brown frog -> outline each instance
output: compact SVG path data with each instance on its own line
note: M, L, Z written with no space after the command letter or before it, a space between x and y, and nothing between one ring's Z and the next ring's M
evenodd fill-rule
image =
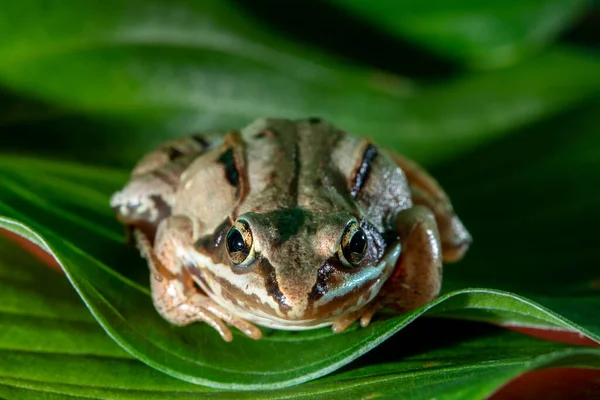
M358 319L363 327L368 325L374 313L386 306L405 312L421 306L438 296L442 280L442 261L451 262L461 258L471 242L471 237L455 213L447 196L434 179L414 162L380 148L369 140L353 136L320 119L312 118L307 120L259 119L239 132L195 135L168 142L144 157L136 166L126 187L112 196L111 203L119 220L129 228L142 255L149 263L154 306L165 319L178 326L203 320L217 330L225 341L233 340L229 326L234 326L253 339L259 339L262 333L254 324L277 329L298 330L330 325L338 333Z

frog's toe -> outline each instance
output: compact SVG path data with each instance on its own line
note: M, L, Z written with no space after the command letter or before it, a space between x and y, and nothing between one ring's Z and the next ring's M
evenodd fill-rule
M219 318L209 313L206 313L212 315L208 318L204 318L200 319L208 324L217 331L223 340L227 342L231 342L233 340L233 336L230 330L224 322Z
M360 321L360 326L364 328L368 326L376 312L380 310L383 306L382 302L372 302L368 304L364 307L360 309L350 313L343 315L339 317L334 320L332 325L332 329L336 334L343 331L354 322L358 320Z
M221 319L230 325L235 327L247 336L255 340L258 340L262 338L262 334L261 330L247 320L238 317L222 308L214 302L209 300L204 306L204 307L217 317Z
M372 303L365 307L364 313L361 315L360 320L360 324L363 328L368 326L376 312L380 310L383 306L383 304L379 302L375 303Z
M258 340L262 338L262 334L261 330L249 322L240 318L234 317L232 323L230 324L234 326L242 332L247 336L254 340Z
M231 342L233 339L232 333L226 324L221 318L210 311L207 307L199 306L195 304L181 304L178 308L178 319L172 318L171 317L170 322L176 325L185 326L195 322L204 322L217 331L224 341Z
M261 330L251 323L243 319L231 314L227 313L226 315L221 316L227 323L233 326L239 330L251 339L258 340L262 338L262 334Z
M350 326L353 322L357 320L360 316L356 311L352 313L346 314L339 317L334 320L332 325L332 329L334 333L338 333L342 332Z

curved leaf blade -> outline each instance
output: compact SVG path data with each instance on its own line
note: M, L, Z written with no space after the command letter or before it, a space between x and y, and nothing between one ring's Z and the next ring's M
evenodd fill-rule
M448 294L419 310L395 318L379 321L364 329L356 329L342 335L335 335L328 329L297 333L285 332L269 332L263 340L255 342L237 335L233 343L225 343L209 328L203 325L180 329L170 326L157 315L151 305L147 293L121 279L107 267L51 234L46 234L42 240L59 260L73 284L103 328L126 350L151 366L178 378L212 387L244 390L284 387L310 380L326 374L344 365L378 345L426 311L441 308L440 313L457 308L464 310L472 306L476 308L498 309L507 312L504 316L519 324L521 313L527 317L525 323L530 324L532 318L547 326L577 329L573 325L551 312L511 294L487 290L466 290ZM458 306L444 301L457 296ZM270 358L261 357L261 354L273 354ZM3 206L1 210L5 214L9 209ZM0 226L9 227L0 220ZM591 334L594 339L599 340L597 335ZM297 359L302 353L302 360Z
M146 266L133 250L124 247L118 234L119 227L103 204L108 204L108 195L125 181L125 174L59 162L44 162L4 156L0 160L1 214L6 215L1 226L14 230L14 221L19 221L20 231L52 251L63 266L82 296L103 326L126 350L153 366L180 378L218 387L240 388L279 387L315 378L342 366L381 343L425 311L436 316L468 318L504 324L570 329L599 341L600 327L595 311L600 307L600 297L585 279L593 279L597 257L585 251L578 253L582 258L571 264L569 270L574 279L539 279L515 280L514 275L535 277L539 262L551 264L556 255L551 253L544 260L535 250L537 245L547 243L543 235L532 235L519 252L525 262L512 264L506 263L484 271L480 266L494 263L489 258L498 242L518 220L526 229L548 229L533 212L526 219L506 202L496 209L506 213L502 218L491 221L483 215L470 222L468 214L465 219L481 243L460 266L447 268L445 286L448 293L435 302L410 314L379 320L366 329L356 329L341 335L334 335L327 329L303 332L266 332L264 341L252 342L238 335L232 344L224 344L213 331L202 325L181 329L170 326L154 312L148 295ZM475 161L465 165L488 165L488 170L464 170L464 164L454 164L454 179L465 179L464 183L456 182L450 187L468 187L473 182L482 182L479 186L454 197L458 208L468 204L474 215L504 194L511 193L521 202L536 205L535 209L553 208L554 198L545 203L533 201L534 192L527 195L531 177L541 177L538 171L562 164L564 176L555 173L543 188L568 177L575 192L583 193L587 189L586 173L592 173L599 166L592 150L597 140L594 102L578 111L548 122L553 128L551 136L545 123L527 135L523 133L493 147L494 157L479 149L486 162ZM569 196L572 203L562 214L555 212L554 218L564 218L574 229L598 215L594 211L595 197ZM544 136L552 145L531 155L525 146L517 153L518 143L537 142L537 134ZM526 293L541 303L497 289L465 289L474 286L486 286ZM567 210L587 211L588 220L573 219ZM497 174L491 187L477 174L485 173L492 177L496 161ZM512 150L513 169L506 169L504 147ZM556 154L554 148L570 148L572 152ZM577 137L569 134L574 127L581 132ZM536 263L529 262L528 255L535 254ZM260 354L277 354L267 360ZM452 181L448 175L441 173L442 178ZM446 174L453 170L446 166ZM576 228L573 232L586 232Z
M0 264L0 323L4 327L0 339L0 396L10 398L62 398L66 396L123 399L163 398L167 394L181 398L196 398L201 395L217 398L315 398L364 397L375 394L413 399L435 397L453 399L482 398L519 373L538 368L569 366L600 368L600 349L591 349L542 341L483 325L431 320L417 323L397 335L360 362L341 372L305 385L268 391L235 392L198 386L172 378L146 366L122 352L94 322L63 276L44 268L19 252L7 252L10 246L4 239L0 244L2 256ZM444 329L445 335L432 343L424 333L438 331ZM79 316L73 320L65 319L65 303ZM39 309L56 310L42 315L30 315L30 311ZM14 308L6 305L26 300L28 306ZM81 330L80 316L93 323ZM20 324L26 320L32 320L29 324Z
M475 2L466 0L449 2L441 0L424 2L416 1L389 1L367 2L359 0L329 0L333 3L385 29L391 33L405 38L447 57L476 68L490 68L506 66L545 47L572 24L587 8L591 2L586 0L568 1L559 0L551 1L525 0Z

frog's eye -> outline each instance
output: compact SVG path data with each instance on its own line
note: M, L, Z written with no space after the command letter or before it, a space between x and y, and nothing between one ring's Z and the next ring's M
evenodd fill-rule
M226 238L226 245L229 256L234 264L237 265L241 264L248 259L252 252L253 238L251 230L247 222L243 220L237 220L229 231Z
M340 252L338 252L338 256L345 266L353 268L357 267L363 259L367 250L368 239L364 231L363 231L355 220L346 226L340 245Z

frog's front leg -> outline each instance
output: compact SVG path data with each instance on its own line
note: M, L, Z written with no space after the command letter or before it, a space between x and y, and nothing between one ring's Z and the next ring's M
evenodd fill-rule
M414 207L400 212L396 220L396 230L401 239L402 247L402 253L394 271L380 292L380 301L385 305L404 312L415 309L433 300L440 292L442 280L442 247L436 219L434 213L425 206L415 206Z
M232 314L218 305L206 295L196 286L190 273L177 256L178 251L193 252L192 229L192 223L187 217L179 216L167 217L158 227L154 249L143 232L135 229L135 237L142 254L147 259L151 273L151 287L154 306L162 317L173 324L183 326L200 321L206 322L216 330L225 341L230 342L233 338L227 324L234 326L252 339L260 339L262 335L261 331L251 323Z
M340 317L334 323L332 327L334 331L339 332L343 330L353 322L360 318L361 326L366 327L370 322L373 315L382 308L388 306L397 310L405 312L415 309L431 301L439 294L442 280L442 254L440 238L435 216L431 210L423 206L416 206L399 213L396 219L396 229L402 245L400 258L394 270L375 299L360 310Z

